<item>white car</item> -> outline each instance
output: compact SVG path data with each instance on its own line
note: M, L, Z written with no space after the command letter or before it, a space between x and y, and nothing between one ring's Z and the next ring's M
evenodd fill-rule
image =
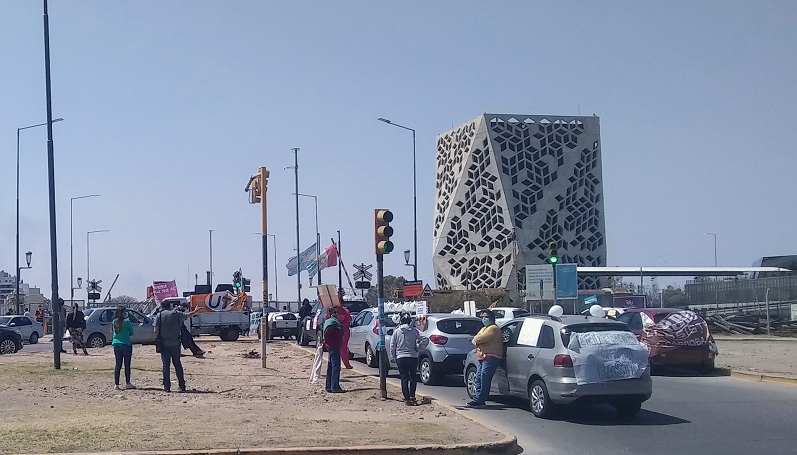
M499 327L503 326L506 323L516 318L522 317L530 314L529 311L521 308L511 307L496 307L494 308L485 308L488 310L492 311L495 317L496 323ZM483 309L478 311L474 314L478 317Z
M27 316L8 315L0 317L0 326L18 330L21 334L23 342L31 344L35 344L38 343L39 338L44 335L43 325L31 317Z

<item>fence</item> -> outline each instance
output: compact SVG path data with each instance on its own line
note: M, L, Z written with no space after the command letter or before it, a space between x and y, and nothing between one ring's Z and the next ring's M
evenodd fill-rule
M767 289L769 289L769 302L786 302L797 301L797 275L752 279L731 280L699 282L693 281L687 281L684 290L688 297L690 305L727 304L745 304L762 302L766 300Z

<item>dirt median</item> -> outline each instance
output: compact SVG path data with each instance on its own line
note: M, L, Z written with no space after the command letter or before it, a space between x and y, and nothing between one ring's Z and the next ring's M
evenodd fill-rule
M341 382L346 394L328 394L323 391L323 377L318 384L308 384L312 355L281 342L269 343L268 369L262 370L260 358L245 358L244 354L259 347L256 342L202 343L206 359L183 356L189 393L168 393L162 392L160 359L153 346L134 346L132 383L139 389L119 391L113 388L113 352L111 348L93 349L88 357L63 354L62 370L53 370L51 353L0 356L0 453L36 453L229 449L256 447L322 447L364 445L384 446L457 444L496 441L503 436L440 406L430 405L407 407L398 400L380 400L378 386L372 378L344 369Z
M719 352L716 361L716 366L739 371L779 375L797 378L797 342L761 340L736 340L728 338L717 339L717 345Z

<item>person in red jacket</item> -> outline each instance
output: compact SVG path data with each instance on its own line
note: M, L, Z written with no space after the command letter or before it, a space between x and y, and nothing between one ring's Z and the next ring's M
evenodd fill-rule
M350 311L342 305L337 307L338 313L337 319L341 325L343 332L342 344L340 350L341 362L346 369L352 369L349 358L348 344L350 336L350 327L352 319Z
M343 344L343 338L344 334L342 326L338 319L339 313L339 307L331 307L328 312L328 317L325 321L323 327L323 345L328 349L328 364L325 389L329 393L340 393L344 392L340 386L341 352L341 348Z

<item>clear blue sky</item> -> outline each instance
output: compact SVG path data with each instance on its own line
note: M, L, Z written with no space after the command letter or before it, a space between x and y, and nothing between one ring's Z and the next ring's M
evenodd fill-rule
M794 189L797 167L795 113L797 106L797 4L793 2L531 2L401 1L385 2L51 1L50 14L54 116L66 119L54 126L57 177L60 295L69 293L69 197L98 192L102 197L75 202L75 276L86 276L86 230L111 229L109 233L92 235L92 275L108 284L121 273L115 292L141 297L151 280L176 279L182 291L208 268L208 229L214 229L214 266L217 280L228 281L239 266L253 279L253 295L260 296L259 212L242 191L249 175L262 165L269 167L270 231L277 236L280 299L295 297L295 278L287 277L284 265L294 248L293 172L291 147L300 147L300 192L318 194L323 245L341 229L345 261L372 263L372 208L388 207L394 210L397 252L386 259L386 274L410 274L400 251L412 246L411 135L375 120L381 116L418 129L420 278L432 282L431 239L434 186L434 141L436 134L483 113L596 114L601 117L608 257L609 265L712 265L714 245L705 230L719 233L719 265L749 265L761 255L797 253ZM45 121L41 1L5 0L0 5L0 139L3 161L0 171L0 268L14 271L14 157L16 128ZM22 252L33 250L33 268L22 277L50 293L45 128L22 131ZM302 246L314 242L313 200L301 200Z

